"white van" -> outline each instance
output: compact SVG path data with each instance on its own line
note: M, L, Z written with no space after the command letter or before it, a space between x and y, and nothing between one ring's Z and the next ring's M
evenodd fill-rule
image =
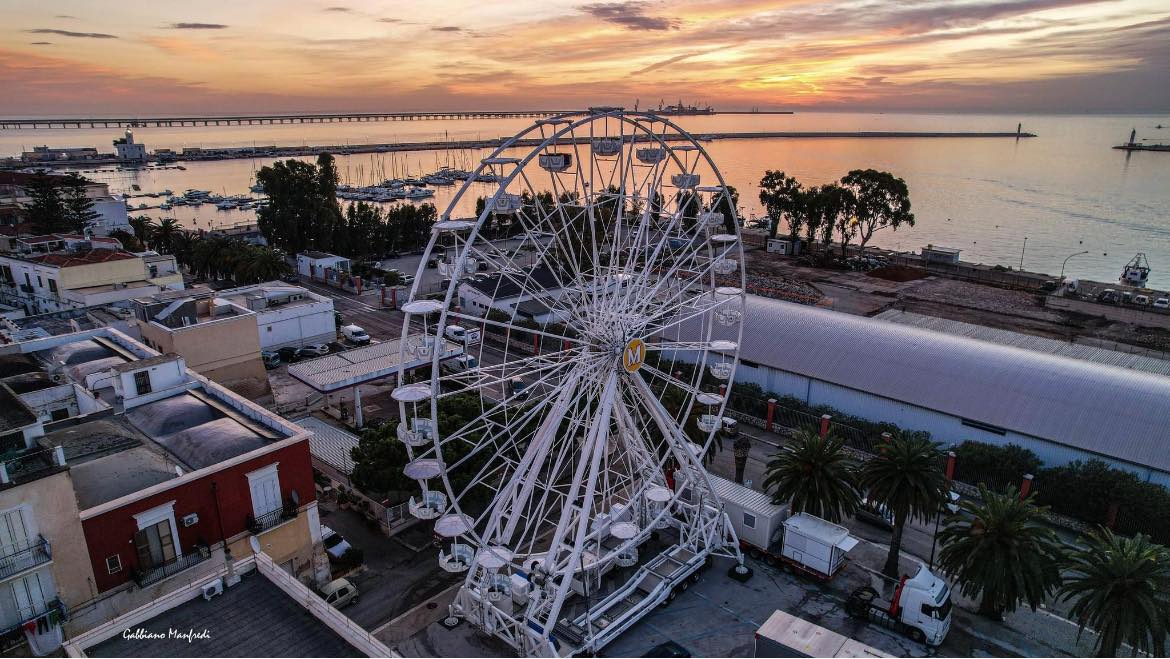
M480 340L480 331L476 329L467 329L459 325L448 325L445 330L445 336L449 339L468 345L478 344Z
M366 345L370 343L371 339L364 329L354 324L346 325L341 328L341 333L344 339L356 345Z
M446 360L441 363L441 369L446 372L451 373L459 373L478 367L478 361L474 356L463 354L451 359Z

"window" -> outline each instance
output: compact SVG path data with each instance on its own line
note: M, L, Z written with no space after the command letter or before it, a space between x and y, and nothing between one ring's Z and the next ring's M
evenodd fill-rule
M116 574L122 570L122 565L120 555L116 554L108 557L107 556L106 563L107 570L109 574Z
M134 379L136 390L138 395L143 395L151 392L151 386L149 372L147 371L139 371L134 374Z
M28 272L25 272L24 275L25 281L27 286L31 287L31 281L30 276Z
M282 507L282 502L279 481L278 464L276 463L247 474L249 483L253 507L253 515L258 518Z
M58 289L56 280L52 279L48 279L48 283L50 291L54 294L58 294Z
M68 408L61 408L59 409L55 409L50 411L51 421L57 421L69 418L70 414Z
M755 528L756 520L755 516L751 514L745 512L743 515L743 522L745 527L750 528Z
M974 420L964 418L961 422L963 426L971 427L998 435L1006 435L1007 430L1003 428L986 423Z
M154 508L134 515L139 530L133 538L139 569L149 569L173 559L181 553L174 515L174 500Z
M44 284L42 278L39 274L38 276L38 288L43 288Z
M140 568L151 568L162 564L175 558L177 554L173 533L169 519L164 519L137 532L134 537L134 542L138 558Z

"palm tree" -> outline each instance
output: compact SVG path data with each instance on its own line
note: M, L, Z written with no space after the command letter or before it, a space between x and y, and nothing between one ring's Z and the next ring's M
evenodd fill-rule
M881 447L878 454L864 463L859 472L859 484L870 500L885 506L894 515L894 527L887 559L883 572L892 579L898 579L900 550L905 524L912 519L924 519L937 513L947 498L948 492L947 480L943 470L943 456L939 444L920 434L898 434Z
M1123 643L1131 646L1134 656L1140 651L1156 656L1166 656L1166 636L1170 628L1170 554L1165 547L1153 543L1143 533L1130 538L1117 536L1112 531L1103 528L1082 538L1080 546L1070 553L1063 566L1067 573L1059 594L1063 600L1075 600L1070 613L1079 623L1081 633L1088 626L1098 633L1096 653L1098 657L1116 656Z
M766 468L764 484L765 492L774 489L773 502L777 504L790 504L792 513L804 512L836 522L856 511L859 503L859 495L854 478L852 457L846 452L842 440L832 435L822 438L817 432L806 428L796 432L791 441L784 445L768 464Z
M163 253L173 253L173 245L175 237L180 231L178 223L175 218L169 217L163 219L153 230L152 238L153 242L152 246L157 250Z
M1003 613L1013 611L1025 601L1034 611L1060 583L1059 563L1062 556L1060 545L1054 532L1043 523L1041 513L1047 509L1034 506L1033 497L1021 498L1014 487L1001 494L989 490L981 483L979 489L982 502L963 501L957 514L950 517L939 535L941 546L939 566L957 579L963 595L980 598L979 614L1000 620Z
M147 246L153 242L155 225L151 217L145 216L137 216L129 219L129 224L135 236L142 245Z
M237 280L243 283L255 283L275 280L288 273L290 269L283 256L274 250L264 247L251 247L248 258L237 271Z

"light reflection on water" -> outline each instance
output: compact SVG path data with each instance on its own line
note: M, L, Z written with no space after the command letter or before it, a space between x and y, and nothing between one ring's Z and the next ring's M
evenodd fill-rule
M1058 273L1065 256L1087 249L1090 253L1070 260L1067 274L1109 281L1117 277L1123 264L1137 251L1148 253L1153 269L1151 285L1170 287L1170 153L1126 153L1109 148L1127 139L1132 127L1143 137L1170 143L1170 129L1155 130L1156 123L1170 124L1168 117L937 115L805 113L795 115L682 117L674 119L691 132L785 130L1014 131L1018 122L1040 137L1029 139L785 139L718 141L704 143L729 183L739 188L744 214L760 214L757 183L765 169L783 169L811 186L837 179L852 168L888 169L909 182L918 226L876 235L874 245L912 251L928 243L961 248L963 260L1018 266L1025 236L1024 264L1027 269ZM530 123L527 119L440 121L154 129L138 128L135 135L149 147L327 144L485 138L511 134ZM183 163L187 170L155 170L94 174L120 192L137 183L144 191L208 189L221 194L246 193L255 171L272 159ZM443 164L470 167L483 155L472 151L435 151L404 154L356 154L337 157L342 179L366 184L394 174L430 172ZM14 153L32 145L97 146L107 151L117 129L74 131L5 131L0 134L0 153ZM177 207L170 212L185 225L206 228L254 221L251 211L219 211L207 204L199 208ZM443 209L457 188L438 188L433 202ZM144 213L162 217L168 213L155 209ZM493 186L477 184L486 195Z

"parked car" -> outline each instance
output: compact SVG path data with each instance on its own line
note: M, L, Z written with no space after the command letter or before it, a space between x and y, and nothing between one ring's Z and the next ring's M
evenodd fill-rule
M1138 295L1133 298L1133 303L1137 305L1146 306L1150 305L1150 298L1146 295Z
M332 559L340 559L351 547L347 540L340 534L326 526L322 526L321 529L323 543L327 552Z
M862 502L854 516L858 520L888 530L893 530L895 522L893 513L883 504L878 503L865 498Z
M324 586L321 590L321 595L327 604L339 609L351 604L355 604L358 602L359 592L356 586L346 579L343 578L332 581Z
M285 346L277 350L277 355L279 356L280 360L286 363L293 363L299 361L301 357L297 348L293 347L289 347Z
M438 264L438 259L433 257L427 260L426 267L430 269L436 269Z
M262 351L261 354L262 360L266 369L270 370L278 367L283 363L279 352L271 351Z
M1170 298L1159 298L1154 301L1152 307L1160 309L1166 309L1170 308Z
M289 283L300 283L299 275L295 273L290 273L292 274L287 274L281 277L282 281Z
M299 358L311 358L328 354L331 350L327 344L320 343L318 344L308 344L298 349L296 353Z
M1096 300L1103 303L1112 304L1116 303L1118 300L1118 292L1114 289L1105 289L1097 294Z
M644 657L667 658L685 658L694 656L683 646L673 641L668 641L652 648L642 655Z
M342 352L350 348L336 341L332 341L327 344L330 349L332 353Z
M406 286L412 285L415 280L415 275L401 275L401 285Z
M368 345L371 341L370 337L362 327L353 324L342 326L341 331L342 337L346 340L356 345Z

